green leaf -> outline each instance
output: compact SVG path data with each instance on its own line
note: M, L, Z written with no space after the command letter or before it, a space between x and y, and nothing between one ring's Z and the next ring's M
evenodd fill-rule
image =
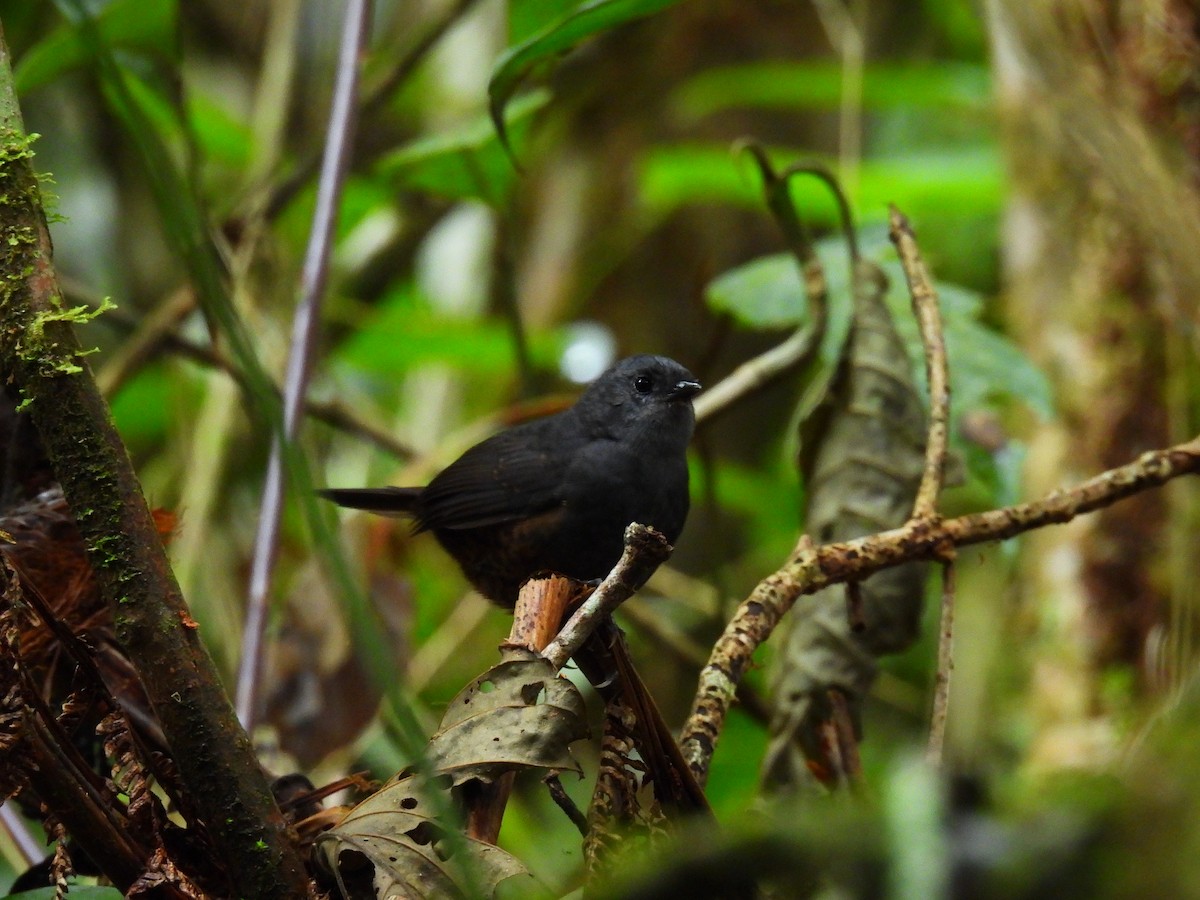
M833 62L760 62L707 70L691 79L679 89L674 99L674 108L678 115L693 121L729 108L808 109L837 109L845 97L844 70L840 64ZM904 63L891 64L873 63L863 71L862 104L868 110L922 107L947 107L954 110L983 112L991 102L989 73L983 65L941 63L936 65Z
M940 282L936 285L943 317L950 368L953 410L956 417L971 409L990 407L1000 398L1022 402L1043 418L1053 416L1053 402L1048 379L1011 341L979 320L985 303L982 295L960 286ZM716 277L706 290L706 298L713 308L730 314L741 324L755 328L789 328L803 323L806 313L802 283L794 259L786 253L756 259ZM880 263L890 280L886 299L919 378L924 379L923 350L902 270L881 229L867 229L862 236L864 257L893 256ZM819 356L827 364L836 361L839 335L844 335L850 323L848 254L838 238L817 242L829 286L828 337Z
M450 315L434 310L411 284L405 284L391 294L366 323L360 323L354 334L339 346L333 356L335 362L356 373L374 375L391 380L401 372L432 362L446 362L463 371L493 375L508 375L516 364L516 352L510 327L503 320ZM557 334L536 332L528 335L532 357L538 365L551 365L561 347L561 339Z
M648 16L675 4L679 0L589 0L527 39L507 49L495 63L488 89L491 116L504 148L510 150L504 119L504 109L532 67L566 52L588 37L631 21Z
M109 47L162 53L163 49L173 47L177 12L177 0L114 0L105 6L94 21L99 35ZM15 82L18 93L23 94L89 62L91 54L78 26L68 22L59 26L23 55L15 71Z
M854 202L868 220L884 220L888 203L895 202L915 218L927 213L947 217L999 213L1003 196L1003 169L995 147L979 146L962 149L864 161L858 173L858 188ZM760 189L732 160L727 146L685 144L656 148L643 156L637 182L642 205L652 216L663 218L685 205L704 203L722 203L758 210L761 206ZM837 223L836 207L824 189L811 179L798 179L793 181L793 198L807 223L832 226ZM826 164L834 166L836 161L823 159Z
M386 156L377 165L377 172L395 182L397 187L416 188L454 199L478 199L497 207L508 194L515 180L515 174L489 117L482 116L466 124L444 133L418 139ZM543 89L530 93L513 103L506 114L509 132L518 145L530 130L534 116L549 101L549 93Z
M508 22L509 26L508 41L510 45L520 44L564 18L573 9L579 5L579 0L511 0L508 4Z
M235 115L215 97L196 91L190 91L186 99L186 110L191 130L198 140L202 157L206 160L215 161L235 171L243 170L249 163L252 147L252 133L247 123Z
M709 283L705 291L706 299L712 310L730 315L741 324L758 329L791 328L806 321L809 313L801 279L795 258L789 254L779 254L759 258L722 274Z

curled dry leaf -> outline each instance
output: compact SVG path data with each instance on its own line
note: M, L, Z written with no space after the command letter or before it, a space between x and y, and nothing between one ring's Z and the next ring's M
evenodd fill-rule
M453 699L425 752L430 768L439 783L435 788L417 773L406 768L316 841L318 858L335 877L345 897L360 897L364 859L374 868L370 880L377 898L400 896L413 898L461 896L463 870L471 872L477 885L491 893L501 881L527 872L518 860L493 845L458 834L447 835L448 825L439 818L451 800L430 793L474 779L490 782L506 772L526 768L580 771L569 751L569 744L588 735L584 703L577 689L541 657L518 650L519 657L510 658L477 677ZM466 860L458 860L460 850L468 855Z
M558 676L548 660L519 650L521 658L504 661L472 681L451 702L426 751L433 770L451 775L456 786L471 778L488 781L514 768L541 768L580 771L570 754L569 744L588 736L584 700L571 682Z
M808 415L802 427L801 464L807 487L806 530L818 544L846 540L900 526L909 516L923 469L926 417L907 355L884 302L888 281L877 264L863 260L855 264L853 322L842 362L820 405ZM764 769L768 786L780 787L808 779L808 770L827 770L816 725L830 717L826 691L838 688L854 702L866 692L874 677L876 656L906 648L918 634L926 566L917 562L874 574L851 593L846 584L830 587L798 603L792 611L775 674L776 707Z
M528 875L520 861L496 846L458 834L450 840L438 816L449 800L431 797L431 790L419 777L409 775L392 781L352 810L340 824L318 838L316 849L318 861L334 874L344 898L369 897L368 884L377 898L402 897L412 900L459 897L467 895L462 886L464 868L469 866L476 882L491 894L499 883L514 876ZM462 850L470 858L461 861L455 851ZM368 877L363 860L374 870Z

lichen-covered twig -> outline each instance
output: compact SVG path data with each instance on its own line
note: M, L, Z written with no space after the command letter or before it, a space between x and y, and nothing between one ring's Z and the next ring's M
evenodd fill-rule
M623 602L641 587L657 567L670 555L672 548L662 534L650 527L635 523L626 528L624 552L618 564L565 624L559 634L541 653L557 668L562 668L570 657L580 648L599 622L603 621Z
M931 518L937 515L937 500L942 488L948 448L949 403L950 391L946 350L937 295L923 263L909 220L893 205L889 212L889 233L898 253L907 280L914 313L923 343L930 400L930 409L924 471L914 504L913 518Z
M950 390L947 354L941 314L936 291L925 268L909 220L893 205L889 211L889 234L901 260L924 349L930 406L924 469L912 513L913 519L933 519L938 516L937 503L943 484L948 448ZM955 574L952 551L947 551L943 572L937 664L926 760L939 767L942 760L953 663L953 636L955 585Z
M755 649L772 633L780 618L801 595L813 593L831 584L860 579L883 569L915 560L943 559L952 548L1013 537L1023 532L1072 519L1181 476L1200 472L1200 436L1186 443L1144 454L1134 462L1105 472L1070 489L1056 491L1037 501L946 520L912 519L902 527L855 540L816 547L805 535L785 565L759 583L728 623L702 672L690 715L683 732L682 745L685 759L699 782L703 785L736 687L749 666Z

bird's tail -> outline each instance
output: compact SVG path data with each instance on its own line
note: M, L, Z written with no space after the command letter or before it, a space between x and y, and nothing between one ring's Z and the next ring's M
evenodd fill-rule
M344 507L369 511L382 515L396 516L416 514L416 506L422 489L418 487L384 487L380 488L338 488L318 490L319 495Z
M712 812L702 789L684 760L678 745L648 689L637 672L621 629L611 619L602 623L575 656L575 662L606 700L620 698L633 711L637 720L634 737L656 797L662 805L686 814L698 813L711 816Z

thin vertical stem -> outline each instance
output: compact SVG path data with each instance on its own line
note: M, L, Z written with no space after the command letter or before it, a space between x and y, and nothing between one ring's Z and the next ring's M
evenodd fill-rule
M946 561L943 566L943 582L937 666L929 737L926 754L927 763L940 768L943 758L949 696L953 666L953 648L955 577L954 561Z
M927 519L937 517L937 501L943 485L948 448L950 390L947 357L943 327L937 293L924 264L909 220L894 206L889 209L889 228L891 239L896 248L907 280L914 313L924 346L930 405L930 413L924 470L913 508L913 519Z
M299 301L294 321L284 388L284 440L291 441L296 435L309 379L319 316L327 280L332 238L355 128L360 59L367 45L371 15L371 0L348 0L328 129L313 219L302 270ZM283 446L277 438L272 445L262 500L250 580L248 605L236 694L236 709L247 731L255 725L263 659L263 641L268 613L268 597L277 556L284 495Z

